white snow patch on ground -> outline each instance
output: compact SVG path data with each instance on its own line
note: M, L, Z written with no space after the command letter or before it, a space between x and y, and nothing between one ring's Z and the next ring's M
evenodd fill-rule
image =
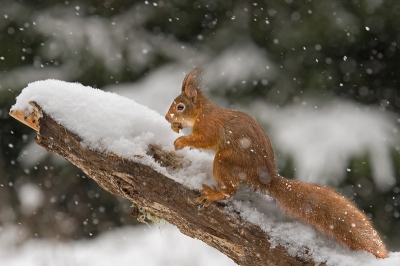
M177 228L171 225L167 225L159 229L156 225L152 225L151 229L146 226L126 227L114 230L103 234L91 240L82 240L63 242L53 240L46 240L32 239L19 246L10 245L10 238L0 234L0 257L1 265L8 266L41 266L46 265L69 266L86 266L90 265L103 266L115 265L124 266L142 265L151 266L184 266L188 265L199 266L213 265L228 266L236 265L232 260L215 249L198 240L186 236L179 232ZM9 230L17 234L17 231Z

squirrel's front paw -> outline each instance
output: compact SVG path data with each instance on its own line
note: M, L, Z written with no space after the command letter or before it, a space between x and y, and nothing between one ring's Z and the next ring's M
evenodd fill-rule
M184 143L184 136L177 138L174 143L174 146L175 150L180 150L184 148L185 147L187 146Z

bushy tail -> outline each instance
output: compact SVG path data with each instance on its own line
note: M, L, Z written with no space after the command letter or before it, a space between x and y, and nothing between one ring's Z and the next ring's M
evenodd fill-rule
M364 213L357 209L353 202L329 188L313 184L309 184L283 178L279 176L272 179L269 191L270 195L276 199L278 203L285 212L293 217L310 224L315 227L318 231L336 238L341 242L351 248L357 250L364 250L369 252L380 258L386 258L388 255L384 244L368 218Z

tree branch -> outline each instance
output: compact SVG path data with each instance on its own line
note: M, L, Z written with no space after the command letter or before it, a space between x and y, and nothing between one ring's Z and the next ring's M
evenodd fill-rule
M224 210L225 205L221 202L213 204L206 208L200 208L195 200L201 193L191 190L147 166L115 154L106 154L97 150L92 150L81 144L81 138L53 120L41 107L33 102L29 103L35 108L32 113L27 115L19 111L10 112L10 115L29 126L38 131L35 141L47 150L63 157L81 169L104 189L110 193L130 200L143 210L159 217L178 227L181 232L193 238L197 238L225 254L240 265L315 265L314 261L290 256L286 250L280 246L272 248L268 237L259 227L244 220L237 214L233 216ZM188 160L179 157L173 152L167 152L156 146L149 146L148 153L163 166L177 168L184 167Z

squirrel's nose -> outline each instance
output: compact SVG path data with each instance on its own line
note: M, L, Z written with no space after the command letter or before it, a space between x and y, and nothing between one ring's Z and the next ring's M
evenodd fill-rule
M170 122L168 114L168 112L165 117L165 119L169 122Z

